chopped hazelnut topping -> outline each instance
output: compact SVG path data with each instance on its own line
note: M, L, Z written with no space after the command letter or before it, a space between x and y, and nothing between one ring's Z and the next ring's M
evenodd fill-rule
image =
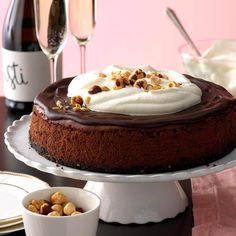
M169 82L168 85L169 88L175 87L173 82Z
M119 87L123 87L123 79L117 79L115 82L116 86Z
M79 104L73 107L73 111L78 111L82 108L81 107Z
M79 96L75 96L77 97L72 97L71 101L72 109L72 110L76 112L79 111L88 111L88 108L85 106L90 103L91 98L92 97L88 96L83 100L83 98Z
M135 81L138 79L136 73L133 73L130 75L128 80L130 85L134 85Z
M57 106L51 108L54 110L59 111L61 109Z
M66 102L63 103L62 101L58 100L56 102L56 106L52 107L52 109L56 111L66 110L70 107L67 105L66 106Z
M77 104L82 105L83 103L83 98L80 96L75 96L71 98L71 104L72 106L76 106Z
M146 90L148 91L155 90L159 90L163 88L161 85L157 85L147 84Z
M146 89L148 91L153 90L153 87L155 87L151 84L147 84Z
M129 78L131 74L129 71L124 71L122 72L116 72L112 73L111 79L114 80L123 80L124 85L128 85L130 84L129 82Z
M135 82L134 87L146 89L147 87L147 81L144 79L139 79Z
M158 85L154 85L152 89L153 90L159 90L163 88L162 86Z
M158 74L158 77L164 79L168 79L168 76L164 74Z
M168 87L170 88L175 87L180 87L181 85L182 84L174 81L172 81L168 83Z
M139 69L135 71L136 74L138 79L141 79L146 77L146 73L140 69Z
M122 78L124 78L128 79L131 74L131 72L130 71L126 71L121 73Z
M94 94L98 93L102 91L101 87L97 85L95 85L91 87L88 92L90 94Z
M111 75L115 75L120 74L120 71L113 71L112 70Z
M130 73L129 80L129 84L134 85L134 84L137 79L141 79L146 77L146 73L140 69L139 69L135 71L131 74Z
M118 79L115 81L115 86L112 88L115 90L121 89L125 87L124 82L122 78Z
M155 90L166 89L175 87L179 87L183 84L169 80L168 76L165 74L154 72L148 72L147 74L141 69L135 69L132 73L128 70L120 71L113 71L109 76L103 73L99 73L98 76L100 79L104 78L108 78L115 81L114 82L113 90L117 90L125 88L126 86L131 87L142 88L146 92ZM76 96L71 98L71 103L73 111L87 111L89 110L86 105L90 103L91 97L89 96L83 99L81 96ZM92 95L105 91L109 91L112 89L110 88L106 86L93 85L89 90L88 93ZM66 111L69 107L61 101L56 101L56 106L51 109L57 110L61 109ZM162 85L163 79L167 79L167 85Z
M81 109L80 110L84 112L90 111L89 110L89 109L85 107L81 107Z
M121 79L123 77L119 74L112 74L110 78L112 79L110 80L114 80Z
M125 86L128 85L130 85L130 82L128 77L126 78L127 77L123 77L123 82Z
M63 108L62 102L59 100L57 100L56 105L58 107L61 109Z
M150 79L152 83L152 84L157 85L159 85L161 81L161 78L156 75L157 74L152 74L150 78Z
M84 101L86 103L84 104L89 104L91 99L91 97L89 96L87 96Z
M104 91L109 91L110 89L106 86L101 86L101 90Z
M106 74L102 73L99 73L98 77L99 75L99 78L106 78L107 77Z
M182 83L175 82L176 87L180 87L182 84Z

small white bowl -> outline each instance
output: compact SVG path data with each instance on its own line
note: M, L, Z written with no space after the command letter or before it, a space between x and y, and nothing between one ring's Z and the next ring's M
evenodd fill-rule
M51 187L49 188L35 191L30 193L23 198L22 203L22 213L25 230L27 236L50 236L54 235L59 236L94 236L96 235L99 218L100 200L98 196L93 193L83 189L71 187ZM72 216L51 216L43 215L31 212L27 208L32 199L37 200L43 199L48 200L52 194L59 191L64 194L67 200L73 202L77 207L81 207L85 212L84 213Z

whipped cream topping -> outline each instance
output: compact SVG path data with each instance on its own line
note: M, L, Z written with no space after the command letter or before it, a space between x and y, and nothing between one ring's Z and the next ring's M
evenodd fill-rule
M182 53L183 62L185 69L187 73L193 76L202 78L208 81L210 81L222 86L226 89L236 98L236 78L235 80L236 74L236 41L226 40L222 40L216 42L210 46L207 50L203 52L201 57L193 57L186 53Z
M142 66L129 68L112 65L106 68L102 71L93 71L79 75L72 80L68 87L68 97L72 97L81 96L87 108L93 111L102 112L115 113L140 116L169 114L181 111L200 103L202 94L201 89L181 74L174 71L166 70L157 70L149 66ZM148 89L147 87L126 85L122 88L114 89L116 85L116 80L113 79L115 73L127 73L131 74L138 70L140 69L145 72L142 81L144 80L147 85L151 84L150 74L154 74L161 75L157 86L153 89ZM92 94L89 92L94 85L98 86L101 88L105 87L107 91L102 91Z

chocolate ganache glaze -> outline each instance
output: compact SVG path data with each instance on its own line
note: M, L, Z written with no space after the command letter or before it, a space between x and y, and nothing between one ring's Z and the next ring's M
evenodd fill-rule
M70 99L67 95L68 86L73 78L69 78L63 79L51 85L47 88L35 98L35 105L39 106L44 112L47 118L53 121L72 120L83 125L111 125L127 127L152 128L170 124L194 123L199 118L203 118L225 109L236 105L236 101L231 94L227 92L224 88L215 84L201 79L197 79L187 75L185 75L191 82L196 84L202 91L202 95L201 102L188 109L173 114L154 116L134 116L110 113L96 112L90 110L86 112L82 111L74 111L70 105ZM58 111L54 110L53 108L58 100L62 102L62 104L69 106L69 109Z

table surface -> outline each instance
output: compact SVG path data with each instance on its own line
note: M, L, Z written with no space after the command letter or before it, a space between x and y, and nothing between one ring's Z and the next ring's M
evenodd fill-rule
M178 235L185 236L191 236L192 232L193 220L192 208L191 193L191 187L190 180L186 180L180 182L189 200L189 205L185 212L180 214L172 219L168 219L162 222L158 223L150 223L142 225L134 224L123 225L116 223L108 223L100 221L98 227L97 236L116 236L120 235L125 236L147 236L145 235L152 236L156 235L165 236L174 236ZM86 182L72 179L55 176L54 175L42 172L30 167L19 161L9 152L4 142L4 133L9 125L11 125L13 121L20 118L22 114L14 114L8 111L4 104L4 98L0 96L0 130L2 138L0 142L0 171L10 171L23 173L32 175L36 177L41 179L46 182L51 186L70 186L83 187ZM24 229L10 234L8 235L17 236L24 236L25 234Z

